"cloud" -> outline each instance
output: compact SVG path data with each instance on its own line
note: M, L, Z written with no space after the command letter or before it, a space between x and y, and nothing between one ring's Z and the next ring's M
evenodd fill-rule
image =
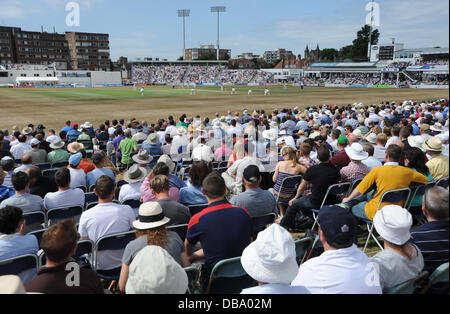
M3 0L1 1L0 2L0 19L18 19L22 18L26 15L25 12L23 4L20 0Z
M105 1L103 0L45 0L46 3L55 9L59 9L66 6L67 3L71 2L75 2L79 4L80 6L88 9L95 5L99 3L103 3Z

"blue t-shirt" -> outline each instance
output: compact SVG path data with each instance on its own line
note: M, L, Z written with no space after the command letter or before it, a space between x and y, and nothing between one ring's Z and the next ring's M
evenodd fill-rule
M11 188L7 187L3 185L0 185L0 202L1 202L6 199L14 195L15 194L15 190Z
M190 244L194 245L200 241L205 255L204 267L202 273L202 283L208 280L212 269L217 262L226 259L241 256L243 251L250 243L253 232L253 227L252 220L246 210L240 207L233 206L225 200L212 203L202 211L192 217L189 223L186 238Z
M72 127L68 126L65 127L60 130L66 132L66 135L70 130L74 129Z
M76 140L81 133L81 132L77 131L79 130L72 129L71 130L67 132L67 138L69 141L74 140Z
M115 180L115 175L113 171L109 169L103 168L97 168L92 171L87 173L86 178L87 186L95 185L96 182L101 176L106 175L110 177L111 179Z
M201 191L201 187L196 187L192 185L190 185L181 189L180 188L179 198L179 202L185 205L189 205L206 204L207 200Z

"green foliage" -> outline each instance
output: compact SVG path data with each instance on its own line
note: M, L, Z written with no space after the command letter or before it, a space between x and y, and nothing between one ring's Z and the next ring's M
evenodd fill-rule
M321 51L321 61L334 61L339 55L339 51L333 48L326 48L322 50Z

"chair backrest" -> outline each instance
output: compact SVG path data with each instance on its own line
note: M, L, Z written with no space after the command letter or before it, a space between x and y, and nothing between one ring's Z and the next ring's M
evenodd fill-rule
M284 193L283 190L286 186L292 186L295 188L295 192L296 190L302 179L302 176L300 175L295 175L284 178L283 180L282 180L279 193L277 196L276 200L277 204L280 198L279 195L280 193ZM291 196L295 196L295 193Z
M75 257L79 257L85 254L92 254L94 249L94 245L95 245L93 241L88 239L86 239L78 241L77 248L75 255Z
M411 207L413 201L416 197L417 196L423 196L428 188L434 187L436 183L434 182L430 182L426 184L420 184L412 186L410 186L411 194L410 193L411 196L408 203L405 207L409 210Z
M124 180L119 180L116 185L116 188L118 188L124 185L128 184L128 182Z
M429 277L427 283L420 293L423 294L427 293L433 286L440 283L444 284L444 283L448 284L443 286L436 289L441 291L443 287L446 292L446 294L448 294L449 272L449 262L448 262L441 265L436 269L433 272ZM434 291L430 294L436 293L436 291ZM437 294L441 293L440 291Z
M127 244L131 241L135 239L135 231L129 231L125 232L117 233L114 234L106 235L97 240L94 246L94 264L93 266L95 271L97 268L97 259L98 253L104 250L124 250Z
M131 207L132 209L136 209L140 207L141 203L140 200L130 199L131 200L127 200L122 203L123 205L127 205Z
M207 288L205 292L207 294L211 291L215 280L220 279L235 279L239 278L248 277L248 275L242 266L241 261L241 257L235 257L233 258L227 259L219 261L214 267L211 273L209 282ZM248 287L239 287L236 286L236 292Z
M299 265L303 262L306 257L307 254L311 248L313 244L314 239L310 237L303 237L305 238L297 239L295 242L296 258L297 262Z
M91 203L98 202L98 196L94 194L96 193L90 192L86 193L85 194L85 204L86 206Z
M52 169L47 169L42 171L42 175L46 177L50 177L54 176L59 169L55 169L51 168Z
M188 224L181 224L179 225L175 225L167 226L166 229L172 231L176 232L180 237L183 243L186 237L187 232Z
M214 170L219 173L220 174L221 174L227 171L228 168L226 167L220 167Z
M93 149L93 145L92 140L77 140L78 143L82 143L84 145L84 149L85 151L87 150L91 150Z
M348 190L347 196L349 196L352 192L362 181L362 179L356 179L358 180L354 180L351 184L351 187L349 188L349 192Z
M208 204L197 204L193 205L186 206L188 207L191 214L191 216L193 216L198 213L202 211L204 209L208 207Z
M27 254L3 260L0 260L0 276L7 275L18 275L21 273L30 269L36 269L37 272L39 263L37 254Z
M449 186L449 177L444 177L446 178L442 178L436 181L436 185L439 186L443 187L444 188L448 188Z
M68 162L55 162L57 163L53 163L51 166L51 168L63 168L68 166Z
M428 272L426 271L422 271L417 277L400 284L394 287L387 289L385 289L383 293L386 294L413 294L415 289L416 289L420 282L422 282L427 276L428 278Z
M193 293L196 285L199 279L200 274L200 270L198 268L191 266L184 268L184 269L188 277L188 286L191 293Z
M92 202L87 204L86 205L85 211L86 210L88 210L98 205L98 202Z
M402 201L406 202L409 198L411 191L409 188L404 188L400 189L390 190L382 194L380 201L378 205L377 212L381 207L382 203L398 203Z
M351 188L352 184L353 183L347 182L343 183L340 183L329 186L319 209L323 207L325 204L329 196L345 195L347 195L349 189Z
M272 224L273 224L276 218L276 214L274 213L270 213L265 215L257 217L252 217L253 227L254 232L257 233L265 229L267 225Z
M88 191L91 193L93 193L95 188L95 184L91 185L90 184Z
M42 224L45 226L47 226L47 216L45 212L41 211L36 211L34 212L24 213L23 216L26 222L26 225L29 226L40 224Z
M43 234L47 229L47 228L43 229L42 229L34 231L28 233L28 235L34 235L37 239L39 248L40 246L40 244Z
M47 218L49 222L48 225L53 225L59 221L67 219L72 219L79 220L79 217L82 213L84 208L81 206L72 206L74 207L58 208L52 209L47 212Z
M53 168L52 167L51 163L42 163L40 164L35 164L32 166L38 167L41 171L45 170Z

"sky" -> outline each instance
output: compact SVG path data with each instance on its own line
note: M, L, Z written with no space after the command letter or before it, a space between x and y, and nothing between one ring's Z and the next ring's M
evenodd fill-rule
M191 9L190 16L186 18L186 48L195 48L202 44L217 44L217 15L210 12L210 6L227 6L227 12L220 14L220 48L232 49L232 57L245 52L251 52L262 55L264 51L285 48L303 56L306 45L312 48L338 48L351 44L357 32L366 22L366 16L371 13L365 9L369 0L318 0L314 1L300 0L195 0L191 1L181 0L72 0L80 5L80 26L70 26L66 25L66 16L71 12L65 10L68 0L0 0L0 25L20 27L24 30L40 32L42 24L44 31L51 32L54 26L59 34L66 31L104 33L110 34L111 59L115 62L121 55L133 60L146 57L175 60L182 55L183 43L183 29L182 18L177 17L177 9ZM405 48L449 47L449 0L377 0L379 11L379 19L380 43L390 43L394 37L397 43L405 43Z

